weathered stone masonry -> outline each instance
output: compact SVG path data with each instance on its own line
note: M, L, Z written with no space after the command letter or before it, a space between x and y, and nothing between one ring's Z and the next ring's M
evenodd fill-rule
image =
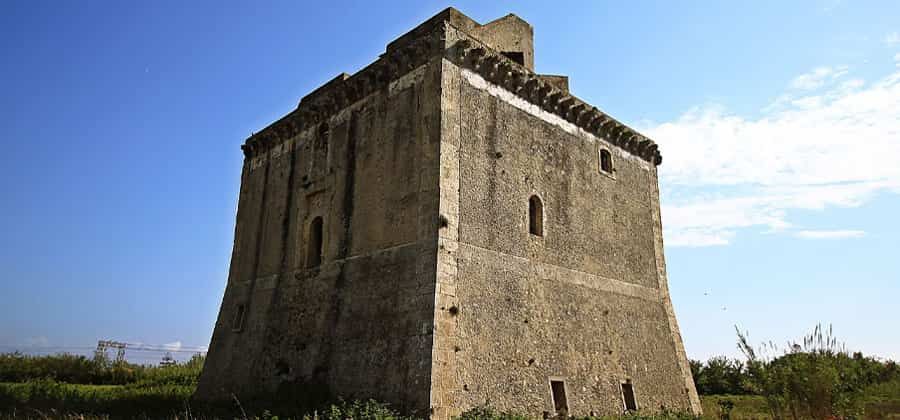
M633 401L639 410L700 410L668 292L663 252L656 167L662 160L657 144L569 93L567 77L535 74L532 27L512 14L483 26L450 8L389 44L383 56L353 76L342 74L302 99L298 108L247 140L229 281L196 396L211 399L290 389L325 389L344 396L378 398L415 413L444 419L479 403L538 416L564 410L575 415L620 413Z

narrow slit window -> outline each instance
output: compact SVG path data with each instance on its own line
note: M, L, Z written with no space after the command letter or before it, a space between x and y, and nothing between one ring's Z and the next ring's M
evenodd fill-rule
M232 330L236 332L241 331L243 326L245 314L245 305L240 304L236 306L233 320L232 325Z
M318 131L318 147L320 147L323 152L322 158L325 163L323 166L327 170L328 166L330 142L330 128L329 123L325 122L320 124Z
M621 384L622 389L622 393L625 411L637 411L637 406L633 386L630 380L629 380Z
M323 252L323 222L321 217L315 217L311 223L309 228L307 250L307 268L317 267L321 264Z
M538 236L543 236L543 204L539 197L533 195L529 200L529 230L530 234Z
M563 417L567 416L568 409L565 385L564 381L558 380L551 380L550 383L553 402L556 414Z
M600 168L602 172L608 173L612 173L613 171L612 157L610 152L605 149L600 149Z
M318 130L318 139L319 143L327 152L329 144L330 128L328 122L325 123L321 123Z

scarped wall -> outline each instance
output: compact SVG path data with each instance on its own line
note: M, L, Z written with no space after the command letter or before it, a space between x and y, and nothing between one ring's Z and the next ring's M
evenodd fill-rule
M303 98L297 108L247 140L232 259L227 287L196 396L208 400L328 390L348 398L376 398L410 413L444 419L479 404L537 416L554 413L550 379L564 381L569 414L619 414L623 408L621 383L631 381L640 410L700 410L666 284L656 167L663 160L655 143L569 93L566 76L543 76L533 72L532 26L512 14L483 26L450 8L388 44L384 56L352 76L343 73ZM528 234L528 199L536 195L543 203L543 237ZM323 220L322 264L310 267L311 225L316 218ZM615 171L600 171L600 149L611 152ZM509 51L523 53L522 64L506 58Z
M264 154L248 159L244 166L233 257L229 281L197 395L207 399L275 392L282 387L327 387L337 394L398 402L401 409L428 411L437 217L437 156L439 135L437 89L440 66L429 62ZM315 268L305 267L310 223L316 215L324 218L323 264ZM247 306L242 330L232 331L236 306Z
M623 409L621 382L632 382L640 410L700 410L671 308L665 277L658 206L657 174L655 166L593 135L451 61L445 59L442 85L441 210L450 222L449 229L441 231L438 258L438 291L432 401L443 416L451 416L466 408L487 403L499 409L536 415L555 414L550 388L550 378L565 380L569 413L577 415L622 413ZM544 202L543 237L528 234L528 201L535 194ZM615 170L610 175L599 170L599 149L611 151ZM469 37L460 31L447 39Z

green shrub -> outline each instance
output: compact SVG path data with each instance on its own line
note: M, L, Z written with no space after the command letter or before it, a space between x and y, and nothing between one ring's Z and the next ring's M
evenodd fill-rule
M761 357L761 353L778 350L774 345L763 346L758 350L749 345L746 335L738 331L739 346L747 358L748 385L756 393L765 397L773 417L799 419L805 418L820 419L835 417L840 418L860 418L864 410L863 392L871 378L867 377L859 362L849 355L843 346L833 336L831 330L826 331L818 325L814 331L803 339L803 344L790 343L788 351L776 358Z
M303 419L308 420L316 419L323 420L366 419L377 420L397 420L407 418L401 416L392 410L385 404L372 400L363 400L347 401L341 400L338 403L330 405L321 411L316 411L312 414L303 415Z
M183 411L194 389L193 386L166 385L145 387L129 385L125 386L65 384L48 379L44 379L25 383L13 384L5 383L0 385L0 412L25 412L29 410L81 413L127 418L143 415L152 417L157 416L169 416Z
M0 354L0 382L20 383L44 379L51 379L58 382L78 384L108 385L145 384L163 384L188 386L195 385L203 366L204 358L198 354L187 362L170 366L148 366L131 364L122 362L113 363L104 358L90 359L84 356L64 354L41 356L32 356L18 353Z
M742 394L748 393L745 384L747 379L745 367L742 362L722 356L718 356L711 358L705 363L699 361L691 360L690 363L691 370L698 393L705 395Z
M526 420L527 417L515 414L497 412L485 405L473 407L459 415L456 419L461 420Z
M668 411L664 411L656 414L630 413L616 416L586 417L568 417L572 420L611 420L615 419L630 420L697 420L696 416L690 414ZM518 414L494 411L490 406L481 405L470 409L454 418L458 420L528 420L529 417Z

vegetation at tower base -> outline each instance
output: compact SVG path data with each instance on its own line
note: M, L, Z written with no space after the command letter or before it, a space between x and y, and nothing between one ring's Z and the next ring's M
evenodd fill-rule
M204 359L200 356L175 366L157 367L118 363L70 355L36 356L0 354L0 418L69 418L92 419L122 418L221 419L241 418L254 419L412 419L389 405L370 400L343 400L313 387L297 386L253 399L232 401L223 405L207 405L190 400ZM752 347L745 333L739 333L739 345L748 355L746 362L715 356L706 362L692 361L692 368L704 408L703 419L900 419L900 368L897 363L846 351L829 330L819 327L798 343L789 343L783 352L770 344ZM469 409L458 416L459 420L523 420L534 417L494 409L488 402ZM666 411L650 415L639 411L618 416L570 417L576 419L681 420L694 419L694 415Z
M571 420L610 420L614 419L625 420L695 420L700 418L692 414L665 411L655 414L625 413L621 415L595 416L578 416L566 417ZM532 420L533 418L519 414L509 413L497 411L486 405L471 408L464 412L454 419L459 420ZM557 416L551 418L560 419L567 418Z

